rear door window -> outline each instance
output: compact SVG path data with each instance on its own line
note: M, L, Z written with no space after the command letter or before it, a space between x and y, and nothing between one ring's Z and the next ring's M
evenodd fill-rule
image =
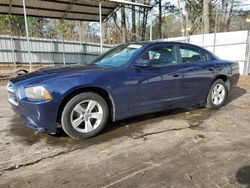
M199 62L208 61L209 57L207 53L205 51L193 48L180 46L179 48L180 52L180 56L181 56L182 63Z

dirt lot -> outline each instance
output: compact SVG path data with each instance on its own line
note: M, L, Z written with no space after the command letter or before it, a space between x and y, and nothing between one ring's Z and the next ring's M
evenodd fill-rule
M226 106L218 110L199 108L178 109L139 117L111 124L104 134L97 137L85 140L74 140L68 137L62 132L55 136L44 134L36 135L22 123L19 117L12 112L7 102L7 94L4 86L0 86L0 187L103 187L203 187L250 187L250 78L245 77L241 79L239 86L232 91Z

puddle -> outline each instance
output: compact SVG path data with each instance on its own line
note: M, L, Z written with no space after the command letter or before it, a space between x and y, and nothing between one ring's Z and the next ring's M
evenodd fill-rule
M202 108L198 108L200 109L195 109L190 112L190 114L185 113L187 114L186 115L183 119L187 121L190 125L190 128L193 129L199 129L199 127L203 122L214 114L218 112L218 111L214 109Z

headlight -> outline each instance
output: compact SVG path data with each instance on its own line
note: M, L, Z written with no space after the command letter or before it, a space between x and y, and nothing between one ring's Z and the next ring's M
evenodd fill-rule
M27 98L33 100L48 100L52 99L52 97L50 93L49 93L47 89L41 86L36 86L34 87L29 87L25 88L25 93Z
M16 91L14 87L12 86L10 82L8 82L7 85L7 91L11 93L16 93Z

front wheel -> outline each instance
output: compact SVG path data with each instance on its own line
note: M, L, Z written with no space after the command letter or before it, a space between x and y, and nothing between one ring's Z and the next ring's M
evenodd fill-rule
M61 117L62 126L63 130L70 136L76 138L88 138L96 135L102 131L107 123L109 115L108 105L104 99L100 96L94 93L90 92L86 92L78 95L72 98L66 105L62 113L62 119Z
M211 108L219 108L224 105L225 102L227 98L228 94L228 89L224 81L220 79L219 79L215 81L214 82L211 87L209 93L207 97L207 100L206 107Z

